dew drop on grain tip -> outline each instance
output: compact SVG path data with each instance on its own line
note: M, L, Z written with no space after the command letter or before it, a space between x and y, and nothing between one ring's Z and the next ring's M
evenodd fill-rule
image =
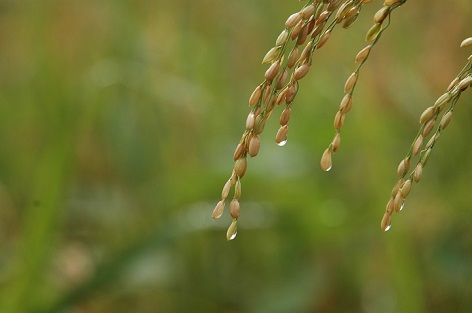
M284 140L283 140L276 144L279 146L284 146L287 142L289 140L286 139Z
M386 232L386 231L390 230L392 225L391 226L391 222L385 229L384 231Z
M237 236L237 232L234 232L229 238L228 240L232 240Z

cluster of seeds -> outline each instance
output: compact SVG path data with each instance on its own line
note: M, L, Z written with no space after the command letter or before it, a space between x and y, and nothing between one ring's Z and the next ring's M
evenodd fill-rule
M372 48L380 38L383 31L388 28L390 21L390 15L392 11L407 1L405 0L384 0L384 6L376 12L373 19L374 23L367 33L365 39L369 44L358 52L355 58L355 61L358 65L355 71L347 78L344 88L344 95L340 103L339 109L335 116L334 121L335 134L333 139L322 155L320 163L322 170L329 171L332 166L332 154L338 150L341 141L340 132L345 120L346 115L350 110L352 106L352 98L359 75L361 68L368 58Z
M246 173L248 158L257 156L261 143L260 136L275 107L283 104L284 108L279 119L280 126L275 137L276 144L282 147L286 143L293 103L299 88L299 81L305 77L312 68L312 59L314 52L326 44L336 26L342 23L342 28L348 28L355 22L361 11L363 5L373 0L312 0L307 2L301 10L290 15L285 22L285 27L275 41L275 46L270 49L261 62L268 65L263 81L255 89L249 97L250 112L247 117L245 130L234 152L234 166L231 176L223 187L221 199L214 208L212 216L216 219L222 216L227 198L234 186L234 194L230 204L230 213L232 220L227 232L227 240L235 239L237 232L237 223L240 213L241 180ZM453 82L446 93L438 99L435 105L427 109L420 118L421 128L407 156L400 165L398 171L399 179L394 189L382 222L382 229L387 230L390 226L391 212L401 210L403 202L411 188L412 181L418 182L429 155L440 133L448 125L454 107L461 92L471 84L471 57L469 63ZM328 171L332 168L332 154L338 150L340 143L340 131L343 126L346 115L352 107L352 98L362 65L367 60L372 48L376 44L384 30L390 25L390 13L407 0L385 0L383 7L375 13L373 26L366 33L366 40L369 44L356 55L355 61L358 65L356 70L349 76L344 87L344 94L334 120L335 136L323 154L320 164L323 170ZM429 135L439 114L443 111L447 103L452 103L444 115L436 132L423 150L421 150L424 138ZM407 180L404 179L409 169L411 157L419 153L420 157L415 169ZM463 46L472 45L472 38L463 41Z
M263 82L257 86L250 96L248 101L251 109L246 120L246 128L234 153L234 169L222 192L222 198L216 206L213 212L213 218L219 218L223 213L226 199L233 185L235 189L230 205L230 211L232 222L227 233L227 240L235 238L237 231L237 221L240 210L239 200L241 193L241 180L246 171L248 157L254 157L258 154L261 142L260 135L263 131L266 123L276 106L285 105L279 119L280 126L275 137L276 144L282 147L286 143L293 103L299 88L299 81L305 77L312 67L312 56L315 51L325 45L336 25L341 24L343 28L349 28L357 18L363 5L373 0L308 0L301 10L290 15L285 22L285 27L275 41L275 46L270 49L263 58L262 63L268 65Z
M404 202L411 190L413 183L418 183L421 179L423 174L423 170L429 159L432 150L440 136L441 132L446 129L450 122L457 102L462 92L472 86L472 54L468 59L467 63L460 73L452 80L445 93L440 96L433 105L425 109L421 115L419 121L421 125L420 129L413 142L408 153L400 163L397 170L398 179L391 193L391 197L387 204L385 212L381 222L381 229L387 232L391 227L391 219L393 212L398 212L402 210L404 206ZM472 46L472 37L466 39L462 42L461 47ZM409 174L410 166L414 157L418 157L416 164ZM433 134L432 132L439 118L439 124ZM430 138L424 146L424 143L430 135Z

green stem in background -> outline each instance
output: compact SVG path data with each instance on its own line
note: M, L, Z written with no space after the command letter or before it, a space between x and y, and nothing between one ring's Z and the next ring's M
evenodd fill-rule
M18 254L14 263L14 269L9 288L4 290L3 298L0 303L0 312L29 312L31 308L42 301L41 296L38 289L43 283L45 269L51 255L52 244L55 240L56 231L62 202L68 176L67 169L71 161L70 137L61 135L62 140L45 148L36 166L36 172L32 173L35 189L33 196L33 203L25 215L25 219L21 227L23 233Z
M163 223L164 226L145 238L140 238L98 266L94 270L96 274L72 289L63 295L53 303L31 310L31 313L59 313L71 308L89 298L99 290L111 284L118 279L122 273L138 259L147 253L159 251L177 239L196 231L205 226L193 225L189 225L188 220L187 211L176 215Z

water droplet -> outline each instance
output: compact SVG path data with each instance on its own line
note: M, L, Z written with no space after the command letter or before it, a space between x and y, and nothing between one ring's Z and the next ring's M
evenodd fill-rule
M227 234L227 240L232 240L236 237L237 233L237 219L233 219L232 223L231 224L228 229Z
M405 201L406 200L403 200L399 210L402 211L404 207Z
M276 144L279 146L284 146L287 142L289 140L286 139Z
M232 240L237 236L237 232L233 233L232 236L227 240Z
M392 227L391 223L385 228L385 232L391 229L391 225Z
M327 168L324 170L327 172L331 170L332 166L331 166Z

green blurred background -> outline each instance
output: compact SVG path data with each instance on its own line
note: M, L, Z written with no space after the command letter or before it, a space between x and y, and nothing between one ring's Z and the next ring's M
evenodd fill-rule
M394 12L392 22L364 67L342 134L342 142L330 173L321 172L318 160L334 134L332 121L338 108L345 80L355 68L354 57L364 45L364 34L371 26L373 14L383 5L379 0L366 5L358 21L348 30L336 28L328 43L314 56L314 69L303 79L293 108L288 144L282 148L274 144L278 117L271 118L262 136L262 148L257 158L249 160L248 173L244 176L238 237L227 243L225 236L230 219L227 213L216 222L210 216L233 166L232 156L248 115L247 99L267 68L259 63L283 27L285 18L302 7L298 1L243 0L239 1L51 0L0 0L0 313L43 312L91 313L100 312L216 312L221 313L346 312L468 312L472 311L472 182L471 141L472 95L467 90L460 100L451 124L435 147L420 184L415 185L401 214L394 215L392 230L382 234L379 223L396 177L396 169L419 128L418 115L439 97L465 63L472 50L458 48L462 39L471 36L472 2L468 0L448 1L410 1Z

